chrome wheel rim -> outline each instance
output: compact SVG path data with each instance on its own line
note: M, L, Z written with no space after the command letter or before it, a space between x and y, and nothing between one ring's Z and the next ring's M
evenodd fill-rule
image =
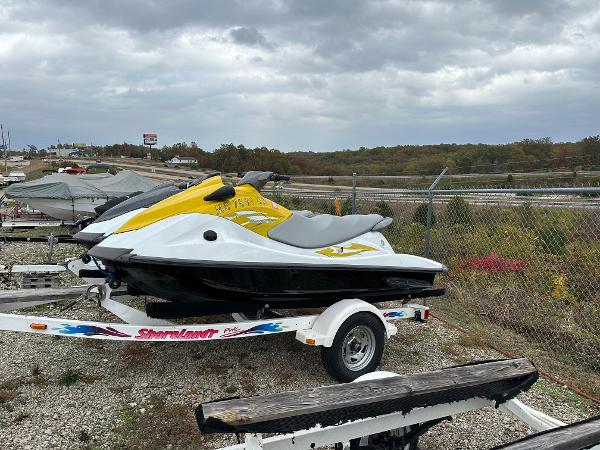
M342 347L342 359L345 367L352 371L358 371L364 369L371 361L375 352L375 336L373 332L369 327L362 325L358 325L349 331L345 336Z

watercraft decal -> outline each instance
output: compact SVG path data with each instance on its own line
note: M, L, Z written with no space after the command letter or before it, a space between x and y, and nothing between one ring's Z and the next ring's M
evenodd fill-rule
M320 250L315 252L325 256L332 257L347 257L352 256L366 252L373 251L378 251L379 249L362 244L358 243L351 243L350 245L344 246L335 245Z
M254 334L262 334L279 332L284 331L284 327L279 323L267 323L258 325L245 330L239 329L238 328L228 329L220 337L225 338L243 335Z
M248 227L260 224L273 223L277 222L279 218L266 215L263 213L255 211L239 211L232 215L224 216L224 218L244 227Z
M121 337L131 337L131 335L121 332L111 327L107 327L105 328L97 326L91 325L78 325L62 324L62 326L56 329L62 334L72 335L76 334L80 334L86 336L94 336L99 335Z
M390 312L386 312L384 313L384 317L391 318L400 318L405 316L407 314L403 311L392 311Z
M179 339L188 340L210 339L219 331L212 328L209 328L201 330L188 330L184 329L180 330L164 330L158 331L148 328L145 328L138 330L138 334L135 339L145 340L152 339L160 339L177 340Z

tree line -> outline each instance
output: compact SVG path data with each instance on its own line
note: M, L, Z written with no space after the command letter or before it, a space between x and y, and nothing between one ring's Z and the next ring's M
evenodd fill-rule
M224 144L209 153L195 144L180 143L150 150L145 146L128 143L89 147L85 151L87 155L100 157L121 156L143 158L150 152L153 160L165 161L176 155L196 158L198 168L209 168L225 172L240 172L248 170L267 170L294 175L348 175L354 172L364 175L426 175L437 174L445 167L449 167L449 173L495 173L561 169L576 170L600 170L600 135L587 137L575 142L563 142L555 143L549 138L531 139L505 144L454 144L381 146L372 148L361 147L357 150L347 150L328 152L285 152L264 147L248 148L243 145Z

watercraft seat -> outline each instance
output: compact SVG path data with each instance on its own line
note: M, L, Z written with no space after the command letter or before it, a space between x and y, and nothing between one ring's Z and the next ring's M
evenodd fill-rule
M380 231L392 222L392 218L385 218L378 214L337 216L326 214L307 215L302 213L294 212L291 217L269 231L269 237L277 241L300 248L319 248L340 243L370 231Z

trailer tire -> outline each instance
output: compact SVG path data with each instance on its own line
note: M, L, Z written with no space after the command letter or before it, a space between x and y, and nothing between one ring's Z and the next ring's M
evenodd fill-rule
M326 371L334 378L341 382L348 382L374 370L378 367L383 354L385 331L380 318L370 312L359 312L348 317L339 328L336 334L331 347L321 347L321 358Z

